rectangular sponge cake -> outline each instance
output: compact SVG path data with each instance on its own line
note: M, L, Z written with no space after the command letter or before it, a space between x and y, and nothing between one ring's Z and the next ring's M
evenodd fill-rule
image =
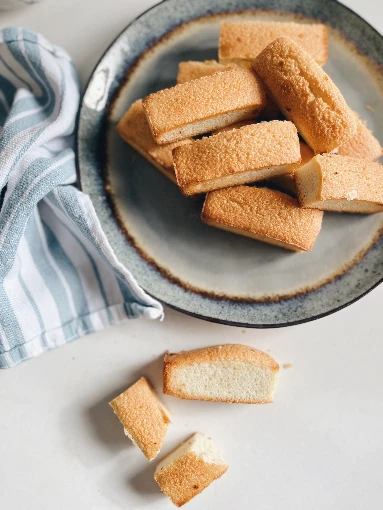
M303 47L314 59L320 65L325 64L328 56L328 48L327 29L325 25L321 24L305 24L289 22L269 22L247 21L229 21L221 23L219 46L219 61L223 64L244 64L251 63L257 55L276 39L282 37L289 37L293 39Z
M272 402L279 370L279 365L270 355L249 346L238 344L228 344L215 346L172 354L166 354L164 360L164 393L184 399L216 401L234 403L263 404Z
M202 212L202 221L211 226L294 251L307 251L311 250L320 231L322 222L322 215L318 210L301 208L297 200L284 193L266 188L259 188L243 186L239 186L211 192L207 195Z
M178 184L183 194L192 195L230 186L253 182L292 172L295 164L301 160L299 141L295 126L290 121L273 121L253 124L198 140L192 144L176 148L173 152L174 165Z
M205 133L257 115L259 111L265 107L266 99L265 93L260 81L250 70L239 68L213 74L157 92L148 96L143 102L144 109L155 140L159 144L175 142L193 136Z
M352 110L348 107L341 93L329 77L307 52L299 45L291 39L284 37L275 40L254 60L253 67L265 83L268 93L277 104L286 117L294 122L300 134L315 153L323 153L333 151L353 137L358 131L358 121Z
M299 200L302 206L324 210L355 213L374 213L383 211L383 165L363 159L339 155L328 154L315 156L311 161L296 171L295 176Z

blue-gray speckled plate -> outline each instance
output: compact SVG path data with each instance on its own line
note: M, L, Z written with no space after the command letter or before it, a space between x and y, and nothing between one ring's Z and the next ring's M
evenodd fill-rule
M201 202L183 198L175 186L120 139L115 130L116 123L134 100L175 83L178 62L191 59L200 60L216 58L220 20L240 16L282 20L319 19L329 26L330 56L325 68L344 94L351 107L366 119L378 137L383 133L383 113L380 105L383 98L381 70L383 63L383 41L381 36L361 18L335 0L166 0L145 13L128 26L107 51L95 70L83 99L78 128L78 160L82 187L91 197L105 232L119 259L130 269L144 289L159 300L183 312L210 320L251 327L276 327L300 323L327 315L355 301L381 282L383 275L383 214L364 216L326 213L322 230L313 250L306 254L295 253L210 228L199 221Z

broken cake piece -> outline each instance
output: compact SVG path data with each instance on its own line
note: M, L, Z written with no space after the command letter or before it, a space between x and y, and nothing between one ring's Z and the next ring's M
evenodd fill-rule
M196 433L191 437L179 446L159 463L156 469L154 477L162 492L167 495L175 506L181 507L209 486L214 481L222 476L227 471L228 466L212 440L201 433Z
M166 354L164 360L164 393L184 399L216 401L233 403L262 404L273 402L275 387L279 371L279 364L268 354L249 346L238 344L228 344Z
M157 396L145 377L141 377L136 383L131 386L124 392L110 402L110 405L124 427L125 433L133 442L137 446L141 449L145 456L150 460L154 459L160 451L169 425L171 421L169 413Z

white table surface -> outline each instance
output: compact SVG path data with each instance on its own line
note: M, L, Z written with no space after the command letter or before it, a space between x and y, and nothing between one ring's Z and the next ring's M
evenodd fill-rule
M167 349L175 351L222 343L242 342L270 352L280 364L293 363L293 368L282 368L274 405L264 406L231 405L182 401L171 397L164 398L174 417L162 453L166 453L181 440L198 430L211 436L222 450L230 466L228 473L187 506L192 509L317 510L381 510L383 506L383 425L382 368L383 350L382 317L383 285L360 301L332 316L300 326L274 330L245 330L213 324L187 317L167 309L164 323L137 320L87 337L9 370L0 372L0 507L5 510L66 510L169 509L173 506L159 491L152 477L156 462L150 464L122 433L122 429L107 403L139 375L146 374L160 391L161 385L161 357ZM19 11L0 12L0 29L9 25L21 25L40 32L69 51L77 63L83 85L105 48L130 20L156 2L152 0L47 0ZM346 0L347 4L383 33L381 0Z

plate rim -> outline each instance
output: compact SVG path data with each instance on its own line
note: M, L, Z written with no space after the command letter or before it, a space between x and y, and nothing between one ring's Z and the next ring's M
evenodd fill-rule
M297 320L286 322L261 324L259 323L255 324L247 322L239 322L200 314L169 303L161 297L156 296L153 292L149 292L141 283L140 286L146 293L166 306L176 311L204 321L236 327L252 329L274 329L294 326L311 322L326 317L346 308L363 298L383 283L383 276L369 288L357 296L343 304L321 313ZM141 18L151 11L156 9L163 4L174 0L161 0L142 12L128 23L113 39L100 56L93 68L85 84L75 122L75 159L78 188L85 193L82 182L80 156L80 127L83 110L85 106L84 99L96 71L103 60L110 50L129 27L135 23ZM369 27L383 42L383 35L362 16L343 3L337 0L326 0L331 3L339 5ZM374 245L375 243L368 248L362 259L366 254Z

